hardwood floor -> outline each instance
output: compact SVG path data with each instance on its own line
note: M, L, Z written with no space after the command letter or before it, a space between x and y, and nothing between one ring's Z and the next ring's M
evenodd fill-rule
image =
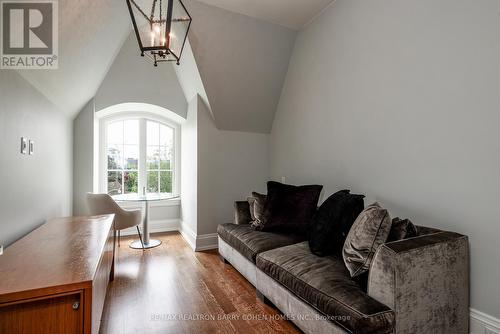
M115 270L115 280L110 284L101 324L100 334L156 333L301 333L291 322L281 319L277 310L263 303L256 298L254 287L232 267L221 262L216 251L193 252L178 233L156 234L155 238L163 240L162 246L145 251L131 249L127 246L135 237L122 238L121 247L117 248Z

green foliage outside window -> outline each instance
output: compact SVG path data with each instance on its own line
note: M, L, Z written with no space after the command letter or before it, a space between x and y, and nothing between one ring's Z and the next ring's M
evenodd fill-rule
M125 193L138 193L138 173L136 172L125 172L124 179L124 183Z

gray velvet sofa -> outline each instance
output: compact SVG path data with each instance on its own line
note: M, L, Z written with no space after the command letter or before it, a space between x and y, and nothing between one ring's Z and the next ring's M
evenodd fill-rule
M250 218L248 202L236 202L235 223L218 226L219 252L223 260L228 262L256 287L258 295L273 304L305 333L384 333L410 334L427 333L451 334L468 333L469 303L469 287L468 240L464 235L419 226L417 237L384 244L376 253L368 275L364 281L352 279L340 256L319 257L311 253L305 236L255 231L249 224Z

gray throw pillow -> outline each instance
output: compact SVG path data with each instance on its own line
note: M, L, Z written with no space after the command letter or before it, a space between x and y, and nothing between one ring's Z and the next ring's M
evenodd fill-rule
M354 223L348 235L344 244L343 253L344 262L352 277L356 277L368 271L370 267L374 254L379 247L386 242L391 229L392 221L387 210L381 207L378 203L374 203L363 210Z
M252 221L250 222L253 227L258 227L262 225L263 223L264 209L267 198L267 196L265 195L254 192L252 192L252 196L248 198L248 200L250 207L250 212Z

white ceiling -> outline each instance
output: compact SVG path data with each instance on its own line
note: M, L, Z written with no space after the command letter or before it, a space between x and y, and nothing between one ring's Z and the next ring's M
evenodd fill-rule
M21 75L58 107L71 116L75 116L96 92L118 52L131 31L131 23L125 1L111 0L65 0L59 2L59 68L55 70L17 70Z
M293 29L298 30L308 23L318 14L334 0L198 0L198 1L224 9L284 26Z
M186 67L178 68L188 72L180 77L187 95L190 87L204 87L202 97L211 110L218 128L228 130L270 133L297 32L278 25L193 0L183 0L194 18L190 36L192 51L192 71L187 71ZM96 92L132 29L129 15L124 1L112 0L67 0L59 2L59 70L18 71L22 76L60 109L74 117ZM309 4L327 3L332 0L268 0L267 6L263 0L246 0L252 4L261 4L256 7L263 12L264 7L270 7L269 13L279 13L277 4L286 9L279 16L286 17L291 8L303 13L301 2L307 2L309 11L313 7ZM240 0L231 0L238 4L244 2ZM194 70L198 71L198 76L192 75ZM298 20L291 15L287 19ZM137 47L137 58L141 58ZM214 3L223 0L209 0Z
M244 131L262 133L270 133L287 71L297 32L290 29L192 0L183 1L194 19L189 35L190 42L200 77L206 92L211 110L218 128L223 130Z

